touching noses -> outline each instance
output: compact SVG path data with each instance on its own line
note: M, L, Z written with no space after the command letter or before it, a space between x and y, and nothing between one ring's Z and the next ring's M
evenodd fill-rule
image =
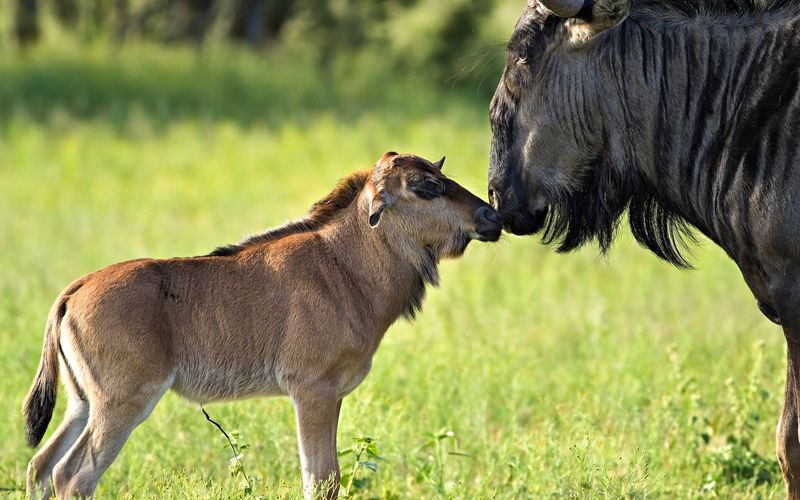
M478 208L475 214L475 218L478 225L483 225L487 226L496 225L502 225L502 218L498 212L487 204Z
M483 205L475 211L475 222L476 226L475 231L479 240L486 241L497 241L503 229L502 217L498 212L488 205Z

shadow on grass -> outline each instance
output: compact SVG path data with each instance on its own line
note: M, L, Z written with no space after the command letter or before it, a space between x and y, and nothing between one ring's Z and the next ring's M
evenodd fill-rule
M288 121L302 124L323 114L331 114L342 120L354 120L367 113L404 118L431 115L444 106L468 106L483 114L488 104L488 96L462 89L448 89L413 73L389 69L376 57L321 67L313 62L282 55L265 56L228 49L198 52L187 49L166 49L149 45L118 49L103 47L75 49L44 48L27 54L14 54L0 62L0 118L5 122L19 115L45 124L58 112L78 120L105 120L118 132L124 133L132 113L144 114L158 128L183 120L231 120L242 126L274 126Z

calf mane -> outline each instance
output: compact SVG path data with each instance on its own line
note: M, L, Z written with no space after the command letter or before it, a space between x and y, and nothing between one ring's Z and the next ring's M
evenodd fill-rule
M339 181L335 188L326 196L312 205L307 216L303 218L266 231L262 233L250 236L237 243L216 248L207 256L229 256L234 255L251 246L281 239L294 234L310 232L318 230L333 220L356 199L363 189L370 174L368 170L353 174Z

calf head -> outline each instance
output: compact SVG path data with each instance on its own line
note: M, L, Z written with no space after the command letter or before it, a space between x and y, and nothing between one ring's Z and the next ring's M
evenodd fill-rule
M499 214L488 204L454 181L446 177L442 171L444 158L434 163L418 156L386 152L376 164L370 174L367 186L369 201L369 209L366 215L369 226L376 230L380 228L388 234L411 239L415 243L430 250L438 257L458 257L464 252L471 240L498 241L502 230L502 220Z

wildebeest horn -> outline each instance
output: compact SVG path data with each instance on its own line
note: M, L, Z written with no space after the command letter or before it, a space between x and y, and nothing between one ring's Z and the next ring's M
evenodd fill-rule
M542 5L543 5L554 14L560 17L567 18L571 18L577 16L584 8L589 7L594 3L592 0L541 0Z

